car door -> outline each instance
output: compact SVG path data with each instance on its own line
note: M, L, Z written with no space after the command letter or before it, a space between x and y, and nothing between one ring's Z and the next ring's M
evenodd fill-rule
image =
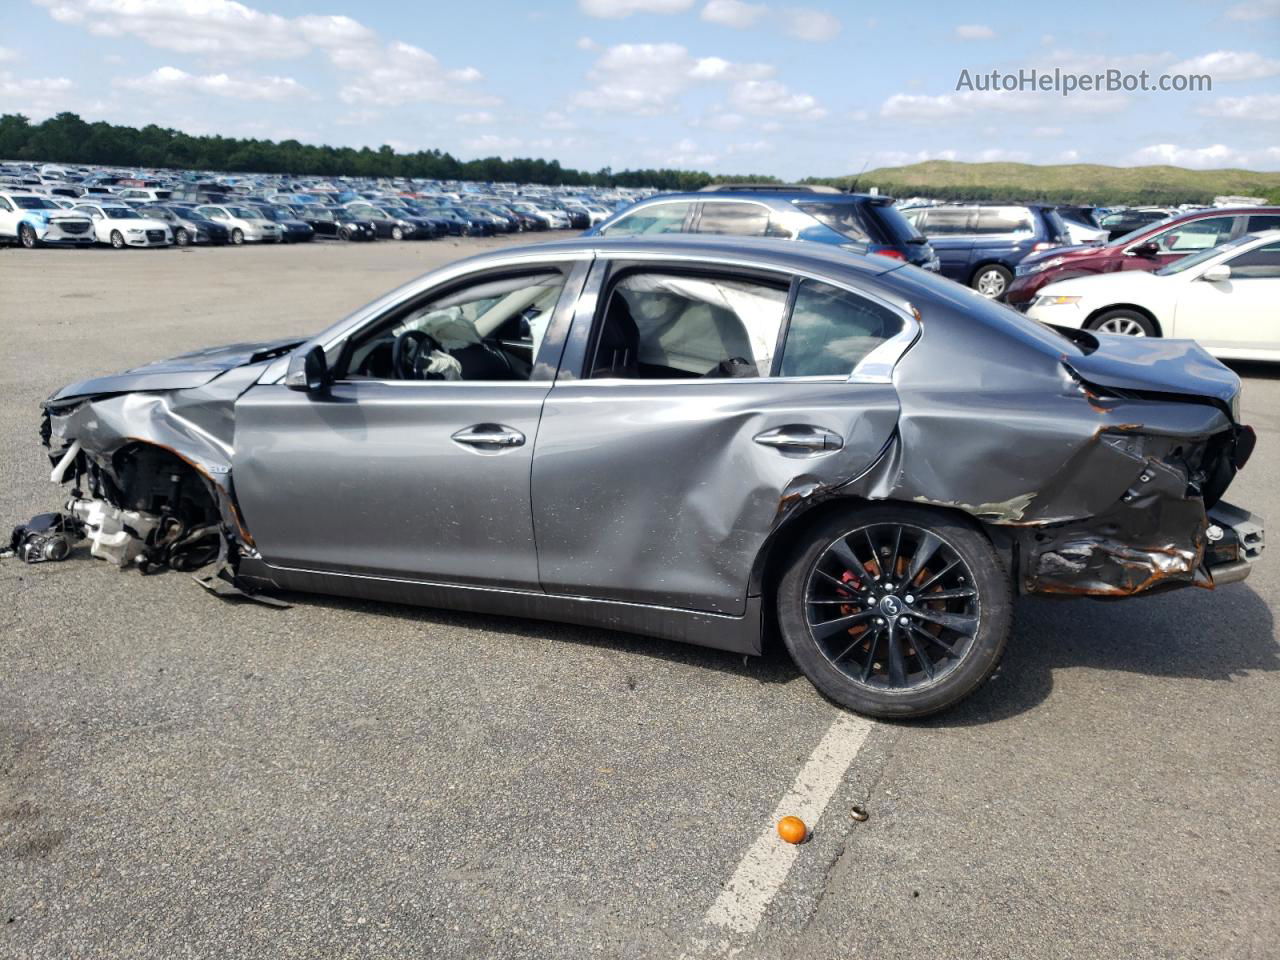
M13 204L8 198L0 196L0 237L11 239L17 239L17 224L18 220L17 213Z
M520 259L518 267L485 269L412 292L385 306L326 347L336 379L325 392L303 392L280 383L255 386L237 401L233 472L238 503L260 554L271 566L352 576L441 583L537 588L537 568L530 509L529 474L543 402L553 380L560 345L587 269L585 260L549 256L543 263ZM397 335L412 330L423 344L433 343L416 374L448 379L400 377L389 365ZM484 345L525 334L530 364L508 367ZM483 325L520 306L522 296L528 304L485 340Z
M926 209L923 214L918 228L925 234L939 259L941 273L951 279L964 283L968 283L975 240L974 231L975 212L973 208L940 206Z
M833 285L725 265L691 275L686 264L597 260L571 330L559 376L547 397L533 461L532 502L541 586L549 593L738 615L745 611L753 565L776 521L797 503L864 472L883 451L897 421L898 398L886 372L874 383L849 376L865 352L886 341L909 342L915 327L910 315L871 296Z
M1280 241L1275 241L1234 256L1223 262L1232 270L1227 280L1213 281L1203 278L1204 269L1196 268L1197 278L1182 284L1175 308L1174 337L1195 339L1211 350L1229 351L1236 350L1268 352L1280 359L1280 262Z

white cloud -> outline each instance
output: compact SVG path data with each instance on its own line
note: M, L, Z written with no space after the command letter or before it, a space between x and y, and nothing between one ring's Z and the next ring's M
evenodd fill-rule
M205 75L194 75L172 66L163 66L142 77L116 79L115 86L159 96L200 94L250 101L281 101L305 95L307 89L292 78L273 76L255 76L233 77L225 73Z
M1079 151L1075 149L1068 149L1061 152L1057 158L1057 162L1062 163L1075 163L1079 161L1080 157Z
M645 150L646 156L659 165L666 167L706 167L715 166L719 155L701 149L696 142L688 138L684 138L670 147Z
M1264 94L1239 97L1220 98L1210 105L1201 108L1200 113L1211 116L1254 122L1273 121L1280 121L1280 94Z
M567 131L577 129L577 124L563 113L558 111L550 111L544 114L540 126L544 129L562 131Z
M70 107L70 96L75 88L73 82L66 77L20 78L7 71L0 71L0 108L16 110L36 120Z
M774 149L772 142L765 140L756 140L747 142L733 143L729 144L726 152L730 155L753 154L758 154L772 152Z
M356 76L339 91L339 97L346 103L385 106L417 102L431 102L461 105L488 106L499 102L497 98L479 93L473 87L483 77L476 68L447 69L431 53L409 44L394 41L384 49L370 48L335 49L329 53L336 67L353 72Z
M1052 138L1061 137L1065 132L1062 127L1048 126L1039 126L1031 129L1031 135L1040 138Z
M1118 111L1127 104L1127 97L1114 94L1083 94L1049 100L1045 94L1016 91L965 91L952 94L936 95L894 94L885 100L879 111L882 117L918 121L938 121L994 112L1023 114L1044 112L1051 101L1057 110L1093 114Z
M1271 18L1280 17L1280 0L1248 0L1248 2L1236 4L1228 9L1226 14L1229 19L1240 21L1257 21Z
M81 26L95 35L109 37L131 36L160 49L215 58L219 61L297 58L316 51L325 53L336 67L356 75L338 94L346 103L364 99L381 105L426 101L472 104L497 102L494 98L477 95L471 88L482 77L474 68L445 69L433 55L410 44L393 42L383 45L374 31L348 16L306 15L290 18L258 10L233 0L33 0L59 22ZM261 100L275 98L281 88L277 86ZM221 90L235 89L234 84L220 86Z
M1216 144L1204 147L1186 147L1173 144L1163 143L1152 145L1142 148L1131 155L1129 162L1136 164L1159 164L1204 169L1247 166L1250 162L1248 155L1222 144Z
M9 62L18 59L18 53L10 48L0 47L0 63Z
M790 8L783 11L783 29L789 35L795 38L811 42L825 42L835 37L841 30L841 23L838 18L826 12L810 8Z
M486 152L490 155L501 152L508 152L524 147L524 141L517 137L505 137L492 134L485 134L478 137L464 140L463 144L468 150L479 153Z
M238 58L290 58L304 55L310 47L300 25L287 18L253 9L232 0L34 0L37 4L47 8L54 19L65 24L82 26L95 35L108 37L135 36L152 46L184 53L218 55Z
M956 38L967 40L980 40L991 39L995 37L995 31L989 26L977 24L957 25L954 31Z
M773 68L764 64L736 64L718 57L694 58L684 46L673 43L646 44L619 44L609 48L597 59L588 75L593 87L577 94L573 101L575 105L601 111L654 115L670 110L684 93L698 84L763 79L772 75Z
M491 113L484 111L478 111L460 114L455 118L458 123L469 125L485 125L494 123L494 118Z
M1168 71L1172 73L1207 73L1216 81L1233 81L1263 79L1280 74L1280 60L1266 58L1255 52L1216 51L1173 64Z
M606 19L620 19L639 13L666 14L682 13L692 7L694 0L579 0L579 8L585 15Z
M743 2L743 0L708 0L699 17L704 21L738 29L745 29L756 23L768 10L767 5Z
M730 88L729 101L732 107L743 113L775 116L780 115L816 119L825 116L826 112L812 95L792 92L786 85L774 80L744 80L736 83Z

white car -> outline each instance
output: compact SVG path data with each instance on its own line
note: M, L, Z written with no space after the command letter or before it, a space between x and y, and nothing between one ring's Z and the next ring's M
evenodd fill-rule
M222 224L228 228L231 243L238 245L247 242L282 242L282 232L279 225L252 208L229 204L205 205L197 208L196 212L202 216Z
M1176 261L1152 273L1136 270L1081 276L1043 286L1027 310L1028 317L1053 325L1135 336L1158 336L1197 340L1214 357L1223 359L1280 361L1280 230L1247 235Z
M1060 218L1067 230L1069 238L1073 245L1101 243L1106 241L1109 235L1108 230L1084 224L1076 220L1068 218L1059 214Z
M128 247L165 247L173 244L173 237L168 225L161 221L140 215L134 208L122 203L80 203L72 211L86 214L92 219L97 240L119 250Z
M44 244L64 246L91 246L95 240L92 222L87 215L63 209L53 198L22 192L2 192L0 196L0 241L18 243L27 248L33 248Z

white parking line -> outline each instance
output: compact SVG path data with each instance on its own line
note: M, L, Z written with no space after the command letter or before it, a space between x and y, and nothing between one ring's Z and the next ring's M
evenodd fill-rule
M725 951L730 946L725 934L736 939L753 932L804 848L783 842L776 832L776 822L785 815L799 816L812 831L816 827L843 777L864 744L873 724L865 719L842 713L832 723L796 777L789 791L778 803L771 818L741 859L728 884L704 915L704 925L715 940L698 942L691 953L697 955L710 949Z

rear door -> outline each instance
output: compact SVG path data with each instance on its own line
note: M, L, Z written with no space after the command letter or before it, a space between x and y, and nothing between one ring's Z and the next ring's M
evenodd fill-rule
M752 566L776 520L798 501L858 475L874 462L892 435L898 413L897 395L884 370L878 383L849 378L865 354L889 340L889 351L914 336L914 320L874 297L842 287L728 266L691 273L685 263L597 261L569 336L559 376L547 397L533 461L532 502L541 584L546 592L738 615L745 609Z
M938 206L926 209L917 226L928 239L939 259L941 273L951 279L967 284L969 278L975 240L974 231L976 212L974 208Z

